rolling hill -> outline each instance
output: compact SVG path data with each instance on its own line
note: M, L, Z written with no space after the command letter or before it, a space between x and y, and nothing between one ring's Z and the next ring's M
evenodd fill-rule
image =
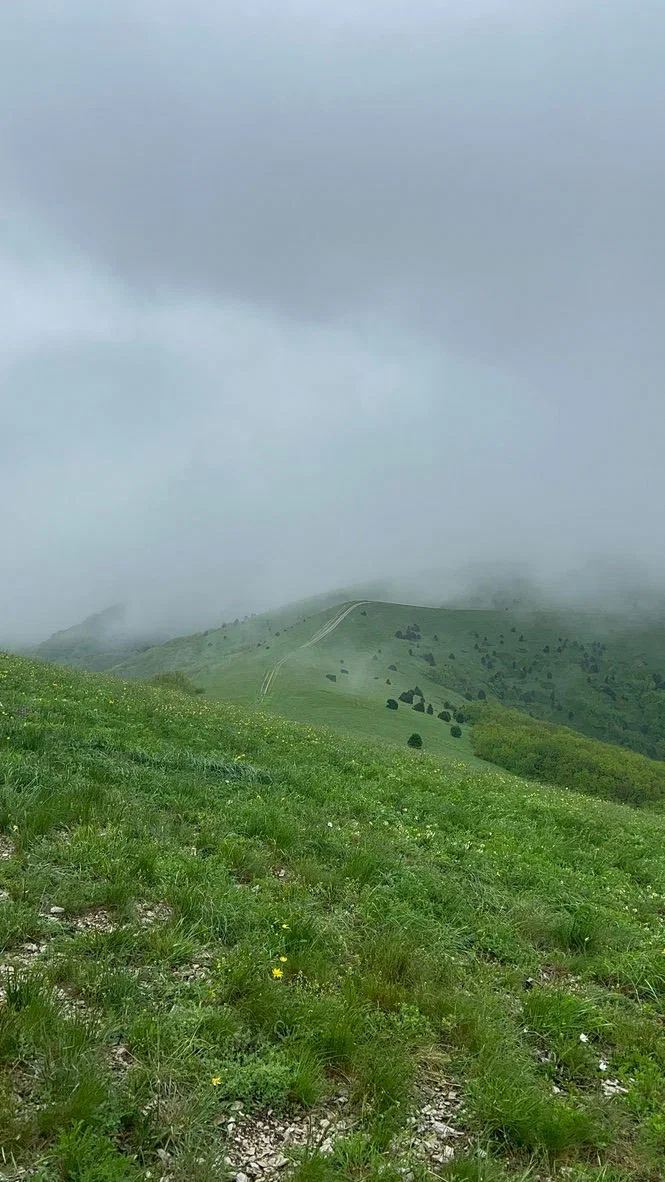
M447 702L462 711L469 701L493 700L547 721L565 725L598 740L621 745L658 759L665 759L665 627L659 618L630 618L610 613L419 607L370 600L351 612L314 644L307 642L349 605L341 604L311 613L298 606L168 642L131 655L113 665L113 671L123 677L146 678L165 670L182 670L211 697L222 697L250 706L259 704L292 719L335 725L362 735L403 742L412 730L419 730L431 752L470 754L465 733L456 741L437 717ZM400 702L398 711L386 710L386 700L418 686L435 714L421 716ZM263 680L279 664L279 669L262 698Z

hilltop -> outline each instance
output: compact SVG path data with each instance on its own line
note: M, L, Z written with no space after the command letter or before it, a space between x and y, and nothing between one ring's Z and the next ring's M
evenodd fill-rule
M509 774L370 743L229 704L5 656L0 663L0 934L3 1001L0 1010L0 1137L4 1176L103 1182L167 1177L174 1182L208 1182L235 1175L296 1178L298 1182L443 1177L458 1182L564 1178L576 1182L655 1182L662 1177L665 1050L661 1016L665 990L665 821L660 816L524 781Z

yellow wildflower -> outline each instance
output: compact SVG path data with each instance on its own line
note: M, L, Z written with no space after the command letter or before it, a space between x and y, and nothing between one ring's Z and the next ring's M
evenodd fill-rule
M213 1076L210 1081L212 1086L214 1087L218 1087L221 1083L221 1077L219 1076Z
M287 956L283 955L279 957L280 962L282 963L286 963L288 959Z
M275 979L279 979L283 977L283 970L275 966L272 970L272 977Z

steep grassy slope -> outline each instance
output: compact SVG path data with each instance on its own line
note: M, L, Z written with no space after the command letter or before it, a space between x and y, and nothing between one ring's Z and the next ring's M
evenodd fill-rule
M0 933L4 1001L0 1007L0 1142L4 1176L91 1181L168 1177L173 1182L211 1182L265 1162L264 1174L327 1180L442 1176L455 1180L514 1178L657 1182L665 1150L665 1037L661 1020L665 991L665 826L662 818L408 751L343 741L336 734L211 701L5 657L0 666Z
M665 758L665 626L657 621L640 625L609 615L534 613L488 610L434 609L373 602L348 617L324 642L296 654L273 684L267 707L305 721L328 720L363 733L392 734L402 742L404 728L401 709L392 720L383 717L381 695L397 697L400 691L419 685L438 712L446 698L455 703L484 694L548 720L562 723L598 739L624 745L656 758ZM180 638L123 662L117 669L124 676L145 677L166 668L184 670L210 693L249 704L256 700L265 671L285 654L298 648L332 613L328 610L304 617L295 608L289 616L262 617L197 636ZM443 731L429 721L426 725L432 750L442 750ZM337 677L336 684L326 680L329 673ZM412 638L399 640L397 632Z

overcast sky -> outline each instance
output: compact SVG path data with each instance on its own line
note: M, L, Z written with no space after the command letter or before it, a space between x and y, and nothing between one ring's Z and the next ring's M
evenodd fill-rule
M0 639L42 636L118 599L134 598L186 626L370 577L501 557L560 571L600 552L663 567L665 377L665 6L661 0L369 0L365 3L275 0L4 0L0 7Z

